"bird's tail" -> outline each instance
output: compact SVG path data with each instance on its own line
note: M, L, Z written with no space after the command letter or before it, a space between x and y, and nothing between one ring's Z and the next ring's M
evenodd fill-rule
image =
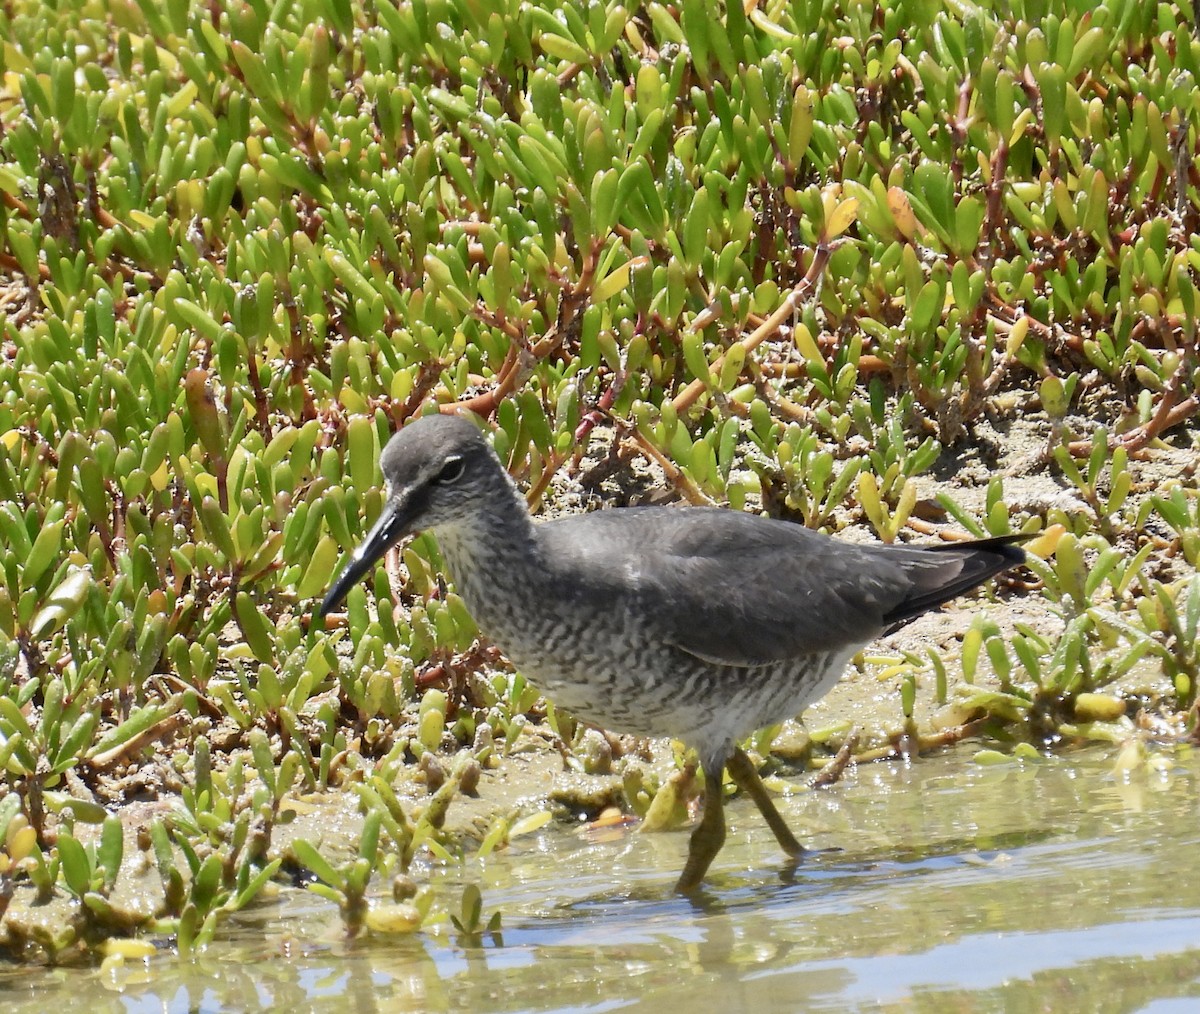
M968 542L905 547L907 558L903 564L913 584L912 593L885 615L886 632L890 633L917 616L960 595L999 573L1025 563L1026 553L1018 544L1036 536L1029 534L1015 534Z

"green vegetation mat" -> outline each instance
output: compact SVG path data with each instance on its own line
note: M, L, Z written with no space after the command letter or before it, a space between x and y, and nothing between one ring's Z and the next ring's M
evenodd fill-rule
M547 708L481 644L460 600L441 586L435 545L422 538L350 596L344 618L313 630L313 602L380 509L378 449L413 414L458 402L492 422L496 447L535 504L597 482L636 483L647 465L682 499L770 511L827 530L863 523L888 540L952 528L980 534L1038 530L1019 622L981 613L962 643L963 686L952 694L941 655L914 647L892 665L912 743L939 741L911 718L919 687L996 745L1192 736L1200 622L1196 313L1200 241L1200 47L1191 3L926 1L543 4L521 0L308 0L270 5L260 0L10 0L0 12L0 912L13 897L66 903L59 924L4 919L0 941L14 956L58 957L143 928L174 935L185 953L275 878L307 872L357 930L373 875L458 847L441 829L448 805ZM356 854L332 857L303 835L281 842L297 797L334 787L356 795L363 825ZM141 909L119 899L134 854L146 853L155 888ZM376 928L413 927L430 913L420 890ZM432 795L415 808L394 786L419 761ZM479 898L466 897L459 922L480 932ZM571 745L581 733L551 709L548 723ZM493 848L519 825L502 817L484 839Z

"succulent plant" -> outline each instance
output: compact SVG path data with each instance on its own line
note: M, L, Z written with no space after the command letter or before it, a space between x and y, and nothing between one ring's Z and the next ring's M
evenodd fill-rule
M942 490L940 510L971 531L1058 530L1031 569L1067 636L979 625L967 638L967 679L990 662L996 684L966 689L995 722L1036 722L1038 735L1089 734L1114 679L1143 657L1157 660L1176 690L1161 706L1187 712L1195 700L1200 506L1193 469L1154 489L1139 459L1164 445L1195 454L1200 378L1196 341L1200 48L1187 4L948 6L705 3L393 2L45 4L16 0L0 12L0 784L9 827L7 876L88 898L114 871L70 836L74 821L98 821L124 798L114 773L167 762L187 786L178 815L155 838L168 912L187 948L216 932L217 913L247 902L278 864L270 843L292 787L337 787L472 737L485 721L509 750L542 709L535 692L481 643L461 601L442 585L435 544L421 538L349 596L344 618L312 625L311 602L381 509L377 455L393 430L417 413L457 404L490 420L496 448L536 504L591 457L609 475L655 466L679 499L772 511L829 530L863 522L889 541L931 528L923 483L986 430L1038 416L1042 448L1028 465L1080 501L1081 511L1008 502L995 475L979 509ZM946 698L945 661L915 654L890 665L907 713L926 673ZM359 926L367 877L326 864L317 873ZM403 809L378 788L362 800L401 849ZM479 933L478 905L464 899L463 933ZM575 723L550 709L553 727L569 743Z

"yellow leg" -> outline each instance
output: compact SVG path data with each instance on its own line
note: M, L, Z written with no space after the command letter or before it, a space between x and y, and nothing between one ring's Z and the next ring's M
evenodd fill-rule
M675 889L680 893L689 893L698 888L713 860L723 845L725 838L725 824L723 810L722 765L717 765L714 771L705 765L705 798L702 819L690 836L688 858Z
M735 783L753 799L784 851L794 858L802 856L807 850L796 840L771 799L760 778L754 765L741 748L736 748L726 764Z

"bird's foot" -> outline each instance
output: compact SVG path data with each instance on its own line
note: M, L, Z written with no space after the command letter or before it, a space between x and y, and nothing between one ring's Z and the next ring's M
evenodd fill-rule
M675 889L679 894L692 894L699 888L708 869L725 841L725 825L723 809L723 790L721 778L722 769L718 766L715 772L705 768L705 798L702 819L691 834L687 861Z

